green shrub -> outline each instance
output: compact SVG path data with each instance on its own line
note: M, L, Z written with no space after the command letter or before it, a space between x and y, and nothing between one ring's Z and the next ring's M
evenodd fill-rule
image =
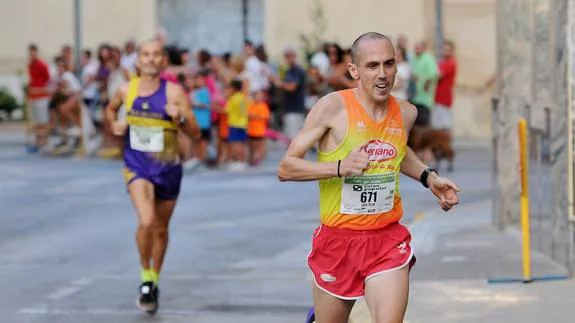
M0 88L0 111L4 111L9 117L11 115L13 111L19 108L17 101L13 95L6 89L4 88Z

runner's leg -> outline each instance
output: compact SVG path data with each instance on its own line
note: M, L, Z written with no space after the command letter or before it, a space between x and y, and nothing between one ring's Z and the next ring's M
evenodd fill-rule
M317 323L347 323L352 309L355 302L355 300L343 300L330 295L321 289L314 283L313 292L315 316Z
M409 291L409 265L401 269L382 273L367 279L366 282L365 297L373 322L378 323L402 323L403 321L407 306Z
M138 215L139 222L136 237L140 258L141 266L146 273L150 268L150 262L152 250L153 236L153 229L155 213L154 204L154 189L153 184L143 179L138 178L131 182L128 187L131 199Z
M136 235L136 239L139 251L142 270L141 276L142 282L139 288L139 296L137 306L151 315L158 310L158 292L156 284L154 283L155 277L150 267L150 261L152 253L154 227L156 219L154 203L155 197L154 187L152 183L146 180L139 178L135 178L128 186L131 198L138 215L139 223Z
M169 240L169 233L168 229L170 220L176 205L177 200L156 200L155 205L155 213L158 215L154 225L152 254L153 266L153 270L155 274L159 275L161 270L165 254Z

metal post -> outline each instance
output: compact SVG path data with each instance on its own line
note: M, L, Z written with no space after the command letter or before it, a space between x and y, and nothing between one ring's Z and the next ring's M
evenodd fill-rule
M82 16L81 11L82 13L82 0L74 0L74 24L75 48L74 52L76 76L80 77L81 71L82 42L81 34L82 32L81 24Z
M536 171L537 181L538 185L536 185L537 189L537 196L536 200L538 219L538 244L537 248L543 251L543 223L542 225L543 219L543 188L542 163L542 134L538 132L535 136L536 144Z
M248 40L248 0L242 0L242 20L243 38L244 42Z
M497 152L499 147L499 125L498 107L499 101L497 98L492 98L492 110L491 114L492 120L491 124L492 128L492 173L491 171L492 176L491 181L493 198L492 196L492 206L493 224L500 230L504 229L505 225L502 214L499 213L499 204L501 198L497 192L498 188L498 175L499 173L498 156Z
M436 55L439 60L442 56L443 40L443 0L435 0L436 23L436 32L435 36L436 46Z

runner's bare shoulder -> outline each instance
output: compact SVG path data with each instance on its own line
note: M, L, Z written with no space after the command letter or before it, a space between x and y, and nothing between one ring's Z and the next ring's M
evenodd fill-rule
M340 116L341 112L345 110L342 96L336 92L332 92L320 98L312 108L308 116L308 119L312 119L317 122L328 125L339 116Z
M175 98L179 96L184 95L185 97L185 92L182 86L179 84L171 82L167 82L166 87L166 92L168 97Z
M411 129L417 118L418 112L416 107L412 104L406 100L402 100L396 98L396 100L400 106L401 111L405 129Z

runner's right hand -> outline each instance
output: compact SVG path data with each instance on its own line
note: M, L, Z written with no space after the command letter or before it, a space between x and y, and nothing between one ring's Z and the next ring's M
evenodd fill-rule
M117 121L113 123L112 127L112 131L115 136L122 136L126 133L128 125L127 124L125 121Z
M340 176L347 176L362 175L365 169L367 169L369 162L369 155L366 150L368 143L365 143L350 153L346 158L341 161L340 168Z

